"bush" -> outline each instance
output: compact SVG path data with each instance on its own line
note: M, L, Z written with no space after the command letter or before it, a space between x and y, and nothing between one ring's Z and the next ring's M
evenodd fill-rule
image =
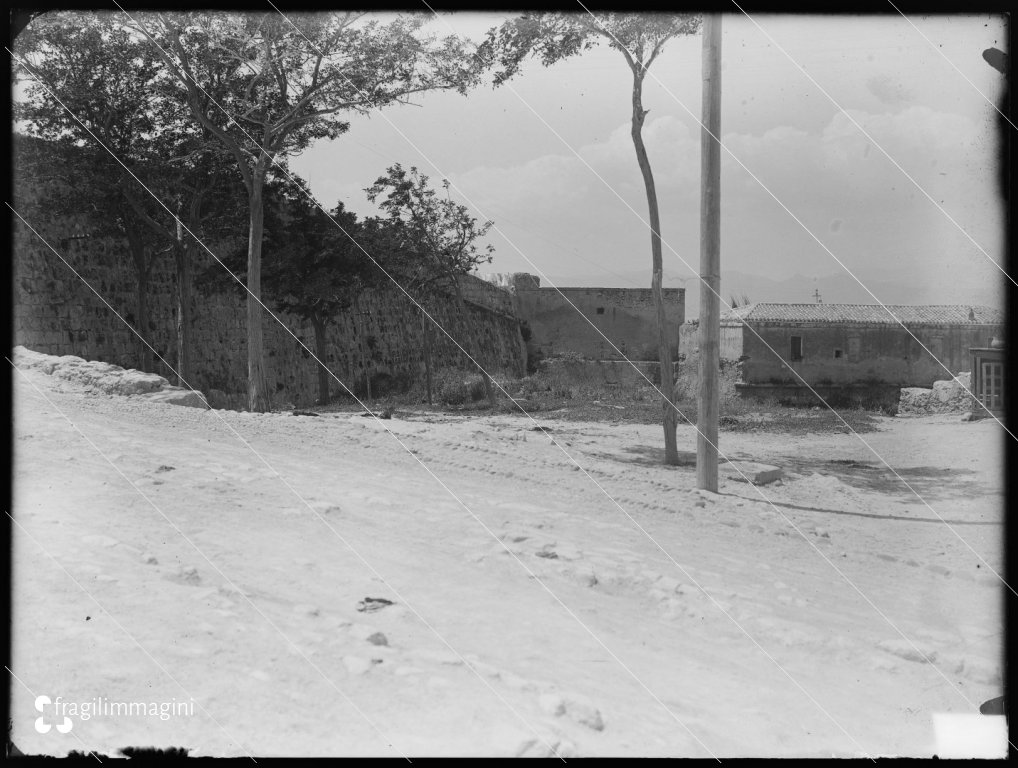
M531 375L536 373L540 370L540 365L544 358L540 350L532 348L528 343L527 348L526 372Z
M484 399L485 395L484 379L479 373L471 373L456 369L443 369L436 372L433 377L433 396L439 402L451 405L461 405L467 402L476 402Z
M520 386L524 396L528 397L536 393L549 391L551 388L550 384L542 377L535 375L524 377L520 382Z
M557 398L566 399L573 399L578 396L579 392L578 388L567 386L559 386L552 388L552 395Z
M892 403L886 403L880 407L881 413L886 416L893 417L897 416L898 410L898 405L897 401Z

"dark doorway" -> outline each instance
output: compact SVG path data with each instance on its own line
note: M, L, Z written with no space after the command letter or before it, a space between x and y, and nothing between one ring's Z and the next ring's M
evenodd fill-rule
M791 336L791 344L790 357L791 361L800 361L803 359L802 348L802 338L798 336Z

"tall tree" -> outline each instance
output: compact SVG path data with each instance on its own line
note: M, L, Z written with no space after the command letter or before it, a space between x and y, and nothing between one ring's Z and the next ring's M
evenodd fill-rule
M148 37L180 86L193 116L232 154L249 196L249 228L247 263L248 313L248 402L250 410L263 411L269 408L262 355L261 266L264 213L263 192L267 173L275 161L308 147L314 140L338 138L350 125L339 118L346 111L365 112L397 102L407 102L413 94L436 89L465 90L479 75L479 66L459 39L425 37L418 32L428 16L403 17L384 25L359 13L299 14L188 12L179 14L156 13L135 15L131 27Z
M533 57L548 66L604 43L621 53L632 73L631 106L631 137L646 190L651 234L652 271L652 290L657 318L659 357L661 374L665 459L666 464L678 464L676 437L676 416L672 350L668 338L662 291L663 274L660 217L655 184L647 151L643 140L642 129L648 112L643 105L643 85L647 72L668 41L679 36L695 34L700 28L700 17L692 15L601 13L525 13L490 31L478 54L496 66L495 84L500 85L516 75L525 59Z
M494 248L490 244L480 249L478 243L494 225L490 220L479 226L466 207L453 201L449 195L450 182L442 180L443 197L429 185L429 178L419 173L414 166L407 171L398 163L387 169L386 175L378 178L373 185L365 190L371 203L385 196L379 206L388 217L389 223L404 245L402 251L415 260L402 266L401 272L411 285L421 288L433 283L441 284L454 295L463 318L467 321L467 310L460 283L460 277L470 272L482 263L490 262ZM422 325L425 335L425 360L430 402L430 363L431 329L422 314ZM496 405L496 398L490 377L481 369L487 397L492 408ZM480 344L472 333L469 343L471 356L480 362Z

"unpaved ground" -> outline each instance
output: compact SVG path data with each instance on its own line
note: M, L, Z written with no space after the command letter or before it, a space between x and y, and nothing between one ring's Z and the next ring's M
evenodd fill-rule
M13 740L26 753L108 752L127 745L181 746L212 755L608 755L731 756L933 754L933 712L976 712L981 701L1000 694L1001 603L1002 429L993 422L962 423L955 417L885 420L864 438L924 500L912 493L856 436L723 435L721 448L730 458L781 463L789 472L783 484L759 488L725 479L719 495L697 493L693 467L658 466L659 427L540 421L547 434L522 417L372 419L346 414L304 417L211 411L85 393L40 372L15 374ZM36 732L36 696L65 701L194 702L194 716L74 718L70 733ZM366 596L393 601L378 611L357 611ZM694 430L680 427L680 446L694 450ZM62 722L47 704L45 722Z

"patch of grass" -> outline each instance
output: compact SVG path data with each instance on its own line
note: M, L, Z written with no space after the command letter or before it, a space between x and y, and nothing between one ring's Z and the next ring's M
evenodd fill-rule
M440 369L433 377L433 396L435 401L449 405L460 405L470 402L477 402L485 397L484 379L479 373L471 373L454 369Z
M519 405L514 403L496 387L499 402L493 413L526 417L521 409L538 420L588 421L606 423L661 424L664 408L660 394L646 382L624 385L597 382L569 372L565 367L558 366L518 379L498 379L498 383ZM771 433L794 434L863 432L875 431L879 426L880 410L864 409L859 402L837 408L837 415L825 407L786 405L773 398L761 401L742 398L733 387L739 370L734 366L722 369L720 397L720 431L731 433ZM479 373L452 369L436 371L433 382L434 406L425 405L423 381L416 381L409 393L388 395L382 403L375 401L370 406L377 411L386 407L392 412L424 409L435 413L478 414L492 413L484 393L483 381ZM695 374L684 368L676 385L678 424L684 426L697 421ZM347 399L338 401L323 410L356 412L362 410L354 401Z

